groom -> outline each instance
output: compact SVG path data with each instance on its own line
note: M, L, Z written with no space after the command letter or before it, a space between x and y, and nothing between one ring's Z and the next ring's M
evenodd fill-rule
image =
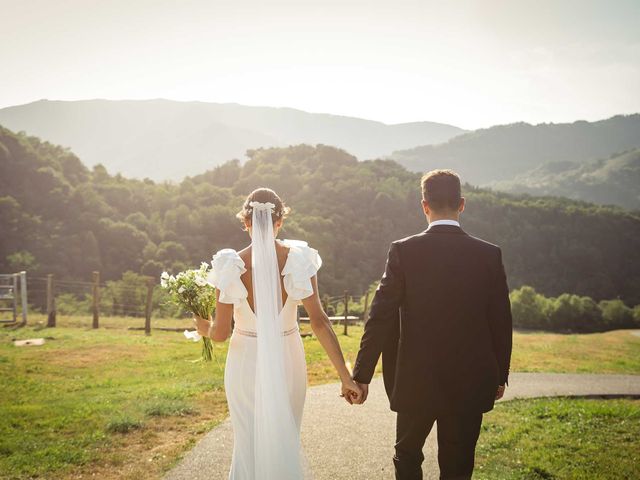
M433 425L437 421L438 457L441 479L470 479L473 471L475 447L479 435L483 413L492 410L495 400L502 397L508 377L512 344L512 323L508 288L499 247L469 235L458 224L465 205L458 175L451 170L433 170L422 177L422 207L430 226L424 232L391 243L385 271L375 295L355 365L353 378L362 388L364 402L378 359L382 353L384 384L397 420L394 462L396 479L405 480L422 479L423 445Z

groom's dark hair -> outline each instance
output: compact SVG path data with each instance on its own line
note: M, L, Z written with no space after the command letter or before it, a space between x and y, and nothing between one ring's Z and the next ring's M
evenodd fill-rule
M423 175L421 182L423 199L428 203L433 210L440 211L446 211L457 210L460 204L461 196L461 184L459 175L450 169L439 169L430 171Z

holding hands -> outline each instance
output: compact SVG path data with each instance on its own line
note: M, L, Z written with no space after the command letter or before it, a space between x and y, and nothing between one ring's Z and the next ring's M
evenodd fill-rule
M359 404L363 403L363 394L362 390L359 385L350 377L349 377L342 380L341 392L340 396L344 398L350 404Z
M363 404L367 397L368 393L368 384L361 384L355 381L350 377L347 379L342 381L342 385L341 392L340 396L345 398L346 401L350 404Z

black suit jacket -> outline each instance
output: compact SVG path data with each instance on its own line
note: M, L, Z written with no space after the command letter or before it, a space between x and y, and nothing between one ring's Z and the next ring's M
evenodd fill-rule
M512 322L508 288L500 248L495 245L469 235L459 227L450 225L435 225L425 232L391 243L385 271L372 303L354 370L354 380L369 384L381 353L383 358L383 373L385 386L393 411L428 411L436 415L466 411L486 412L493 408L497 386L507 383L512 346Z

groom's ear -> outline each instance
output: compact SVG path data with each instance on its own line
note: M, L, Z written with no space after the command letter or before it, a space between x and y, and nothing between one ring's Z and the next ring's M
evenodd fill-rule
M429 207L428 202L424 199L422 199L421 204L422 204L422 208L425 215L429 215Z
M465 198L466 197L461 197L460 200L458 211L458 213L462 213L464 211L466 203Z

